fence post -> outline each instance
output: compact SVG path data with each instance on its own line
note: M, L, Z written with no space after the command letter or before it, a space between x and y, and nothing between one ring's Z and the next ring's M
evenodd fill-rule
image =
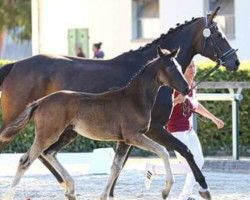
M238 160L239 160L239 100L236 99L232 101L232 137L233 155L233 159Z

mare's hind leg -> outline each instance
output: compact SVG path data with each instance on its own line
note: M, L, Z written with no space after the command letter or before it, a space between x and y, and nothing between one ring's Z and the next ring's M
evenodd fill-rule
M14 138L18 133L19 132L13 132L13 137L6 138L5 137L3 142L3 139L1 137L0 135L0 153L2 153L2 152L6 146L8 146ZM1 128L0 133L1 134L5 127L4 123L3 123Z
M42 155L57 171L62 177L64 181L66 190L65 196L70 200L75 200L77 199L75 194L75 190L74 181L66 170L57 159L56 156L56 152L51 152L51 151L47 153L43 153Z
M152 152L157 154L163 160L166 171L166 184L165 188L162 192L162 196L165 200L166 199L170 192L172 186L174 182L174 178L171 171L169 159L169 155L166 149L166 148L152 140L145 135L141 133L132 134L134 133L130 134L126 134L125 137L123 134L126 143L135 146L139 147L143 149L148 150Z
M114 182L121 171L122 170L122 166L126 157L127 154L129 150L130 145L128 145L123 142L118 142L116 151L112 166L111 168L111 172L106 185L101 195L101 196L100 200L108 200L109 198L109 196L110 190Z
M23 175L28 169L35 159L40 155L44 148L43 144L39 143L35 138L35 142L32 145L28 152L23 155L20 160L19 163L15 177L9 190L5 196L4 200L11 200L14 198L17 186L19 183Z
M1 154L3 150L11 141L12 140L8 141L1 141L0 139L0 152Z
M206 182L205 178L197 165L191 152L185 144L184 144L172 135L165 130L162 125L158 124L158 125L151 123L150 129L146 134L147 136L162 145L167 148L170 148L180 153L187 161L194 175L196 180L200 185L202 187L199 192L202 197L202 198L210 200L211 199L211 195Z

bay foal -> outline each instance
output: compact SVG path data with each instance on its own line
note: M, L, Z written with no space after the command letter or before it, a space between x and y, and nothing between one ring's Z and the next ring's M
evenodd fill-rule
M112 184L120 172L130 146L132 145L155 153L163 160L166 170L166 185L163 191L164 196L167 197L174 181L169 164L169 156L165 148L149 138L144 134L149 128L151 117L151 113L159 88L165 84L179 91L184 95L188 94L189 88L187 83L181 72L181 68L178 64L174 57L178 54L178 50L171 52L164 50L158 47L158 57L147 64L130 82L126 87L120 89L98 94L93 94L69 91L63 91L57 92L38 100L32 104L3 130L1 134L1 140L8 140L8 137L12 137L13 132L18 131L26 125L33 116L36 129L34 142L28 152L24 154L20 160L16 175L9 191L6 196L5 200L10 200L14 198L16 188L22 176L35 159L41 155L52 165L63 178L66 184L66 195L69 200L76 200L73 180L56 158L55 153L45 153L45 150L58 141L59 137L65 130L70 129L81 135L95 140L108 141L118 141L118 146L113 163L110 176L106 185L101 195L101 200L105 200L109 199L109 195Z

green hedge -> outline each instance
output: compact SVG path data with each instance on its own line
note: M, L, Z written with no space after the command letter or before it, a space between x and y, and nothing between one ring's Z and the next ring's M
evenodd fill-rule
M198 134L202 144L203 150L206 155L232 155L232 109L231 102L227 101L213 101L215 102L207 101L203 101L202 104L210 111L215 115L220 118L226 123L223 129L219 130L216 127L211 121L204 122L198 118ZM244 156L250 156L250 128L249 124L250 114L250 89L243 89L243 99L240 103L240 154ZM219 70L215 72L206 79L206 81L214 81L218 82L223 81L237 81L242 82L246 81L250 82L250 62L243 62L237 72L230 72L226 71L224 67L219 68ZM198 62L198 68L196 78L196 80L200 80L201 76L215 65L213 62L208 61L206 62ZM229 93L228 89L206 89L199 89L198 92L202 92L223 93Z
M0 60L0 67L6 64L13 62L14 61L6 60Z
M232 139L231 122L231 102L202 102L202 104L218 117L224 120L225 124L225 128L219 131L211 121L204 122L198 118L198 132L203 148L205 155L231 155ZM250 156L250 130L249 126L250 112L250 90L245 89L243 92L243 99L240 103L240 145L241 155ZM250 81L250 62L243 62L237 72L228 72L222 67L205 80L208 81ZM33 125L29 125L12 142L5 150L5 152L25 152L30 146L33 140L34 134L34 130ZM75 141L62 151L79 152L84 152L91 151L95 148L106 147L115 147L115 143L111 142L97 142L79 136ZM199 80L202 75L214 66L214 62L198 62L198 69L196 79ZM211 89L207 90L200 90L197 92L207 92L224 93L229 91L225 90L214 90ZM147 151L134 150L134 155L150 155ZM0 65L8 63L8 61L0 61Z

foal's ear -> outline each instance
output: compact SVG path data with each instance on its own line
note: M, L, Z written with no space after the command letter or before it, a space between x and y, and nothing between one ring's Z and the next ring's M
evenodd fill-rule
M218 7L214 10L216 11L212 11L214 12L210 14L212 15L210 15L208 21L209 23L207 24L211 24L214 18L217 14L220 9L220 7Z
M180 45L179 47L175 49L171 52L170 56L176 58L178 55L180 51Z
M157 51L158 55L162 58L164 57L164 54L159 44L157 47Z

